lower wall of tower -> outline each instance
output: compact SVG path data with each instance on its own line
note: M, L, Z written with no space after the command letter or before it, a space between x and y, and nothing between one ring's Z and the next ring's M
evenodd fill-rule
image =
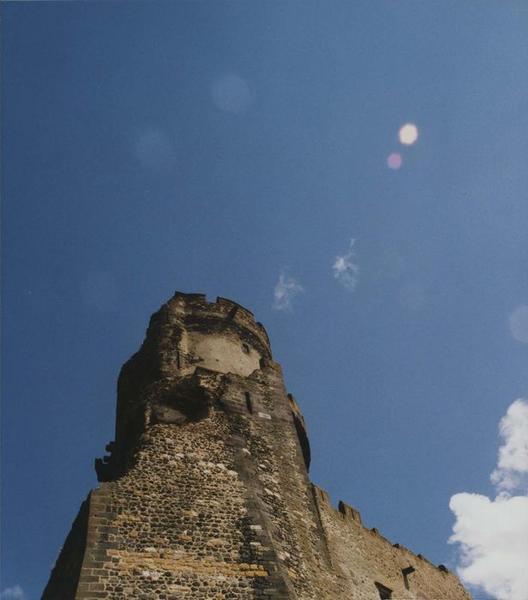
M246 393L250 394L253 414L238 417L238 435L244 440L245 448L242 461L238 464L238 470L254 505L253 518L260 523L267 537L267 544L273 551L276 567L281 574L290 598L317 599L323 589L329 589L324 573L330 575L328 558L301 447L290 404L284 391L280 372L271 369L246 379L243 388L238 381L232 379L226 389L224 396L229 399L230 406Z
M250 514L247 489L237 474L239 447L225 442L233 437L228 420L222 412L213 412L207 419L181 427L161 424L152 426L143 437L136 464L128 473L117 481L104 483L91 494L87 546L76 595L61 594L47 598L89 600L101 597L116 600L131 598L164 600L186 598L206 598L242 600L253 598L289 598L276 566L276 558L270 548L263 529Z
M217 394L196 419L176 423L151 421L135 447L133 464L125 474L93 491L79 513L43 596L44 600L128 600L248 600L252 599L343 600L381 600L378 585L392 593L391 600L468 600L468 596L454 575L403 548L393 545L376 531L365 528L357 511L341 503L338 511L332 507L326 493L310 483L297 430L279 370L270 366L245 378L222 374ZM196 385L215 387L205 376ZM199 391L185 388L190 397ZM415 569L404 578L404 569Z

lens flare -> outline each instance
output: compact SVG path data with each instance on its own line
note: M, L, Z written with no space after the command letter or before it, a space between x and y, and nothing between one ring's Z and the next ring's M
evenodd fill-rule
M411 145L415 143L418 137L418 129L415 124L407 123L400 128L398 135L400 143L407 145Z
M214 81L211 89L211 93L213 101L218 108L224 111L230 112L234 114L242 114L248 107L252 100L252 95L249 87L245 80L233 73L229 73L219 78Z
M387 164L390 169L397 170L401 168L403 161L402 156L398 153L392 153L388 156L387 160Z

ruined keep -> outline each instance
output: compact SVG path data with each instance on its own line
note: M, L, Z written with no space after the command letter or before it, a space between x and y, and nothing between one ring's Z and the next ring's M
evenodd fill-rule
M293 397L286 392L280 366L273 361L267 333L248 310L222 297L209 304L204 295L178 293L153 316L141 348L123 367L119 378L115 441L106 446L109 455L95 461L100 484L83 503L61 551L43 595L43 600L142 599L220 599L378 600L382 599L465 600L470 598L454 574L363 526L359 512L341 501L334 510L326 493L309 480L310 449L304 420Z

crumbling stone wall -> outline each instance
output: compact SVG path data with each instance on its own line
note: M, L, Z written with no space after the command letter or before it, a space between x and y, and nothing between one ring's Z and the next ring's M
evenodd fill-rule
M348 588L353 590L353 598L359 600L380 600L379 586L391 592L391 598L400 600L422 600L469 599L470 597L457 578L442 565L436 566L419 554L415 554L400 544L393 544L379 533L375 528L369 529L363 526L359 512L341 501L337 511L332 507L327 493L314 485L314 493L335 572L346 579Z
M294 398L286 393L280 366L273 362L267 334L250 312L225 298L209 304L203 295L176 294L151 320L145 341L139 352L124 365L119 380L115 442L108 444L109 455L95 463L101 486L92 491L60 555L43 596L44 600L147 599L173 600L184 599L248 600L258 598L380 600L380 585L395 598L430 600L466 600L468 596L455 577L404 549L393 546L379 534L363 527L358 512L341 503L338 512L332 508L325 493L311 484L308 475L310 451L304 420Z

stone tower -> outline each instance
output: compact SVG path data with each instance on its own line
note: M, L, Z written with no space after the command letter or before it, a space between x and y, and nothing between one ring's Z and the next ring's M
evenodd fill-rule
M258 598L383 600L387 598L433 600L465 600L469 597L454 575L362 525L358 511L340 501L338 509L333 509L325 492L311 484L308 475L310 452L304 420L292 396L286 393L280 366L273 361L267 333L248 310L222 297L209 304L204 295L178 293L152 317L143 346L123 367L119 378L115 441L106 446L109 455L95 461L100 486L89 494L72 526L43 595L43 600L142 599L196 599L237 600Z

